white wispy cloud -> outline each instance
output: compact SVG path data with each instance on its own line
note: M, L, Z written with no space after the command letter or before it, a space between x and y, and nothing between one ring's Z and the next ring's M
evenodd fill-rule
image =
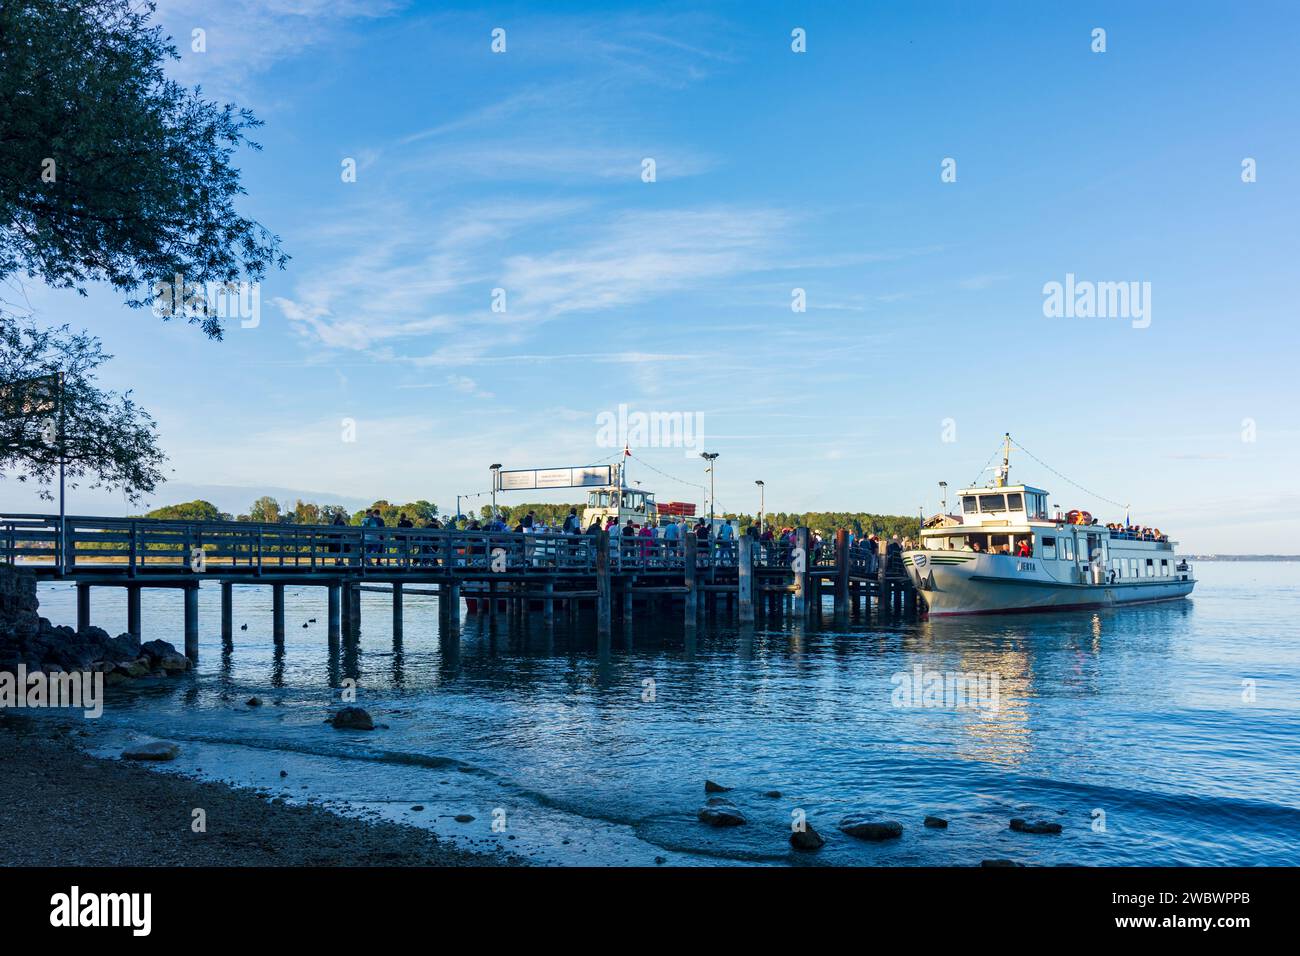
M171 36L182 58L168 68L172 76L186 85L201 84L205 90L246 104L257 101L256 80L280 61L303 55L314 48L339 42L360 22L392 16L407 5L401 0L206 0L157 0L155 19ZM193 30L203 30L205 51L193 51Z
M420 223L392 208L379 215L353 215L365 224L333 231L334 237L359 251L299 281L292 295L272 299L286 318L310 339L328 347L371 351L384 358L411 358L399 345L410 340L455 336L475 331L491 333L494 350L523 341L525 329L568 314L631 306L705 284L715 287L769 264L789 217L772 209L719 206L701 209L604 213L604 219L586 203L544 202L498 202L458 208L436 223ZM429 365L483 362L491 357L484 345L452 340L414 359ZM548 250L502 256L502 249L518 244L543 245ZM490 293L495 288L505 289L506 312L492 312Z
M435 171L441 183L486 180L508 182L535 182L568 181L588 184L594 181L639 183L644 159L654 159L656 180L669 180L700 175L716 167L716 162L706 155L678 147L647 145L643 146L567 145L513 139L435 148L406 160L395 160L392 168L396 172L423 176Z

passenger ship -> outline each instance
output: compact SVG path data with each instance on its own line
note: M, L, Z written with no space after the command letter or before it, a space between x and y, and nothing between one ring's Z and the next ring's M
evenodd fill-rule
M959 494L961 515L941 514L925 522L918 549L903 553L903 564L927 604L930 616L1098 608L1123 604L1179 599L1191 594L1195 583L1189 564L1175 555L1176 543L1161 534L1099 524L1085 511L1049 514L1048 492L1028 485L1009 485L1010 435L1006 436L1002 465L992 486L964 488Z

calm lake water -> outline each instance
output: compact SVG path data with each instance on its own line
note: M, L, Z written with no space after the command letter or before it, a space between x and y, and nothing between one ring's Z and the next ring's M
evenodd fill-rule
M637 620L629 635L617 626L610 654L598 654L589 620L572 633L561 614L551 634L537 620L518 628L465 615L458 646L438 640L436 598L407 595L403 640L394 644L388 595L364 593L360 646L329 651L323 588L287 589L287 642L278 655L271 640L270 588L236 587L234 650L222 651L216 585L201 590L201 657L195 677L144 690L112 691L104 718L92 722L92 748L110 755L128 741L158 735L184 744L175 770L273 790L291 800L317 800L347 812L411 821L476 847L497 843L542 862L645 865L744 862L823 865L967 865L998 856L1041 865L1297 865L1300 847L1300 563L1200 563L1192 600L1109 611L896 623L859 622L841 630L762 624L748 634L734 627L703 627L688 641L677 614ZM895 706L900 677L922 671L998 675L996 697L966 706ZM348 676L359 682L359 700L385 727L369 734L337 731L323 722ZM181 593L144 591L143 636L181 642ZM726 785L750 822L718 831L696 821L706 777ZM904 823L902 839L871 845L840 834L835 824L856 811ZM117 588L94 591L92 621L114 634L125 629L125 597ZM818 854L794 856L786 844L793 812L801 812L829 841ZM74 590L57 584L41 586L42 613L57 623L75 624ZM1012 816L1061 822L1060 836L1013 833L1006 826ZM947 831L922 828L927 813L948 819Z

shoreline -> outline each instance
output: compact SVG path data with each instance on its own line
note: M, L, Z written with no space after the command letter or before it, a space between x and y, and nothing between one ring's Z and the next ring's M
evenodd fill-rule
M438 867L526 865L526 861L501 851L477 852L453 847L426 830L390 822L370 822L341 816L319 807L277 804L253 792L169 773L160 773L123 761L96 757L79 750L67 726L0 713L0 835L0 867L40 866L433 866ZM206 812L206 833L195 833L192 829L194 807Z

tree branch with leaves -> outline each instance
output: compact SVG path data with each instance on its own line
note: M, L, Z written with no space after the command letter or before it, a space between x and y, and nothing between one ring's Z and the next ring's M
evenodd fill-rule
M108 281L133 308L151 304L153 286L180 277L196 286L261 280L268 269L288 262L275 235L235 210L235 199L245 192L231 157L240 146L261 149L246 133L262 124L248 110L213 102L165 77L164 64L179 57L171 39L150 22L155 4L115 0L7 0L0 4L0 279L21 275L85 295L88 281ZM223 337L221 317L198 295L188 319L213 339Z
M95 371L109 358L98 339L84 332L73 332L67 325L47 330L0 312L0 434L0 475L13 472L19 482L34 482L45 500L52 498L61 458L72 487L120 488L131 502L137 502L161 481L165 457L158 446L155 420L132 400L130 392L121 394L99 388ZM62 389L49 387L49 379L63 373Z

